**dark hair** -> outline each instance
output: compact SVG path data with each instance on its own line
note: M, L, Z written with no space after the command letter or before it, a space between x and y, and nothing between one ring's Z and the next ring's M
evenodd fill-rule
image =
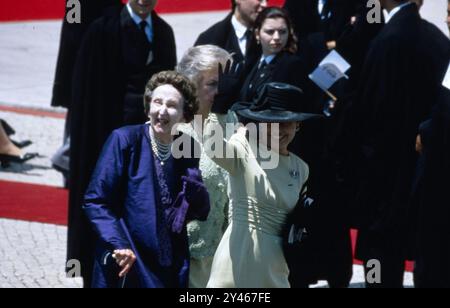
M283 18L287 24L289 35L288 39L287 44L284 50L292 53L296 53L298 49L298 40L294 29L292 20L289 14L285 9L278 7L267 7L259 14L257 18L255 23L255 27L254 27L257 32L260 31L264 23L268 19Z
M231 0L232 10L234 12L236 8L236 0Z
M174 71L163 71L159 73L154 75L147 84L144 96L144 105L145 113L148 114L150 109L150 105L152 98L153 91L157 88L164 85L171 85L175 88L180 92L184 99L184 104L183 109L185 121L188 123L192 121L194 117L198 110L198 105L196 89L195 85L186 77Z

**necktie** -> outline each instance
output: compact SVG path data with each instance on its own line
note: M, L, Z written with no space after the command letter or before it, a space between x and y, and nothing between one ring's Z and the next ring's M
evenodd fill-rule
M267 63L265 59L263 59L260 63L258 69L260 71L262 71L267 65Z
M148 37L146 33L146 29L148 25L149 24L145 21L141 21L139 25L139 26L141 33L145 39L146 41L146 42L150 43Z
M252 81L249 87L251 89L253 89L258 82L259 80L264 78L266 74L264 70L266 68L267 64L266 60L264 58L259 64L255 74L252 79Z
M153 49L152 43L149 39L146 32L146 27L147 29L148 23L145 21L141 21L139 25L140 30L142 38L143 38L143 42L145 42L145 45L143 45L145 54L146 62L145 62L147 65L151 63L151 61L152 63L154 58L152 49Z
M249 29L245 32L246 46L246 51L244 55L245 58L251 51L253 36L253 31Z

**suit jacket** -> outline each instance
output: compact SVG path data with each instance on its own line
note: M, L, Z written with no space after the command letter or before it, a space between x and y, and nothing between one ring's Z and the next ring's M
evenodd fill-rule
M258 90L266 84L272 82L281 82L300 87L306 94L310 94L312 85L308 79L305 64L299 57L288 52L281 52L274 58L270 64L266 65L263 69L258 69L259 61L251 70L244 83L240 93L240 100L246 102L250 102L254 99L258 92Z
M196 46L209 44L218 46L226 50L234 55L234 60L240 62L245 61L247 67L252 67L261 54L260 48L258 46L255 38L253 35L252 40L249 44L249 48L246 55L243 55L239 45L238 39L231 21L233 16L232 12L223 20L217 23L201 34L200 35L194 45Z
M82 42L84 36L90 24L102 15L105 9L112 6L121 7L122 5L121 0L98 0L94 1L88 0L81 0L81 17L82 19L80 24L72 24L68 23L65 17L62 27L59 50L55 78L53 88L53 93L51 105L55 107L59 106L67 108L70 108L72 96L72 80L77 54Z
M355 145L359 148L353 153L360 153L360 158L353 158L358 164L354 169L358 170L355 209L355 222L360 229L387 236L394 234L399 240L404 238L409 227L408 216L411 212L409 200L417 161L417 154L414 147L419 125L429 117L433 104L437 101L440 85L448 65L450 52L450 41L435 27L423 21L420 16L416 5L410 4L399 11L373 41L364 66L360 85L353 108L353 121L352 130L355 134ZM370 243L359 243L359 257L366 259L365 255L370 247Z
M424 163L420 188L414 197L419 203L418 214L419 219L418 230L415 276L418 288L450 288L450 265L446 262L450 257L450 235L448 231L448 222L450 218L450 196L447 191L450 178L450 90L442 87L439 99L435 107L431 118L428 122L428 138L424 139Z
M345 28L350 22L351 17L355 15L358 10L361 6L366 4L366 0L327 0L322 12L322 16L319 15L318 8L318 0L286 0L285 7L289 12L295 25L296 32L300 40L303 39L312 33L321 32L325 33L326 41L337 40L343 32Z

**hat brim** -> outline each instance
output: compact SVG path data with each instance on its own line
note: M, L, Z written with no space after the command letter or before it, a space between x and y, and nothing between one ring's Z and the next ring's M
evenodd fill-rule
M236 103L231 110L235 111L239 115L248 119L255 121L267 123L275 123L298 122L302 122L308 120L314 119L323 118L323 116L318 114L306 113L299 113L288 111L265 110L259 111L252 111L249 107L249 103Z

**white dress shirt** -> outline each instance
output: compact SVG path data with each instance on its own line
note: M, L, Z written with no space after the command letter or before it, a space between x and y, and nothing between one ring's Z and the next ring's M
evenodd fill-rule
M405 3L398 6L389 12L386 17L386 24L390 22L395 15L403 8L413 3L409 1Z
M323 11L324 5L325 7L326 0L319 0L318 3L318 11L319 15L321 15Z
M241 51L244 56L246 55L247 44L247 40L246 33L248 29L248 28L238 21L236 17L234 16L233 15L231 22L236 34L237 38L238 38L239 46Z
M131 17L138 27L140 27L140 23L143 21L146 21L147 23L145 30L146 35L149 41L149 42L153 42L153 32L152 19L151 14L144 20L133 11L129 3L128 2L127 7L128 11Z

